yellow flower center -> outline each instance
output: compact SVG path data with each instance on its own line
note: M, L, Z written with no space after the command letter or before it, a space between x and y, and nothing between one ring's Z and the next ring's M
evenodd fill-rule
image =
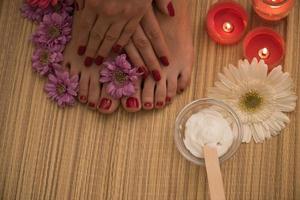
M62 84L58 84L56 88L56 90L59 96L60 95L61 95L65 93L66 91L66 89L64 85Z
M56 38L60 35L60 31L57 27L53 26L50 26L48 30L48 32L51 38Z
M263 103L264 98L260 95L258 91L254 90L250 90L242 96L240 98L239 104L242 109L243 110L247 112L254 112L258 109L260 108Z
M48 52L44 51L44 53L43 51L40 57L40 62L43 64L47 64L49 60L49 56Z
M116 81L120 84L124 84L127 80L127 75L123 72L119 70L118 70L114 72L114 77Z

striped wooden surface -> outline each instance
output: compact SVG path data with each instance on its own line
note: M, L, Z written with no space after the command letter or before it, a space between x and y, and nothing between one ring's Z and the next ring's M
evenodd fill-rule
M60 109L47 99L43 91L44 81L32 72L30 58L33 49L27 40L36 27L20 17L18 10L22 0L0 0L0 144L0 199L71 199L130 199L152 199L156 200L173 199L183 200L188 199L209 199L205 170L190 163L181 157L173 142L173 125L176 114L184 105L191 101L205 96L207 87L212 85L217 73L230 62L236 64L238 59L242 57L241 44L227 47L218 46L208 38L204 28L204 21L207 10L214 1L193 0L193 19L195 47L197 51L192 76L192 83L188 90L174 100L172 105L161 111L140 112L135 114L129 114L121 109L113 115L107 116L88 110L82 105L69 109ZM222 165L222 169L227 199L260 199L265 200L282 199L300 199L300 109L298 105L296 112L290 114L291 122L282 134L262 144L244 144L233 158ZM282 34L286 40L287 46L284 69L292 74L298 95L300 92L300 2L297 0L296 6L288 18L276 24L270 25ZM250 14L250 28L265 24L251 10L250 0L240 0Z

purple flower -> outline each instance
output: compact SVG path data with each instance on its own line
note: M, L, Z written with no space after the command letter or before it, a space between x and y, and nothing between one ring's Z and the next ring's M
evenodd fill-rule
M123 96L130 96L134 94L135 90L134 83L138 78L141 74L137 72L137 68L133 68L129 62L127 61L125 53L121 55L116 57L116 59L112 61L105 62L104 65L105 66L100 73L100 82L103 83L107 83L107 91L113 98L118 99L122 97Z
M57 101L58 105L62 107L67 106L74 105L75 101L75 97L77 96L78 88L78 83L79 79L78 75L71 77L70 76L68 72L59 72L57 71L53 74L49 74L48 78L48 82L46 84L44 89L48 94L49 98L55 101Z
M65 46L71 38L71 24L72 24L71 20L72 18L65 13L64 13L60 15L57 13L52 13L54 14L45 15L36 32L36 33L33 34L32 39L33 42L36 46L50 49L54 51L63 51Z
M22 16L30 20L38 23L42 21L44 15L50 14L50 13L54 11L51 8L43 9L39 7L33 7L27 3L25 1L20 9Z
M60 0L53 8L55 12L60 13L66 13L71 14L73 12L74 8L73 9L74 0Z
M61 52L57 52L42 48L39 48L35 50L32 57L32 65L33 69L41 75L47 75L56 71L62 70L62 68L61 64L63 60L63 55Z

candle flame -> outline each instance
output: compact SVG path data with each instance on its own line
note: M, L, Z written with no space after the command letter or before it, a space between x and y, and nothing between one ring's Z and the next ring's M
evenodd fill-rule
M225 22L223 25L223 28L224 32L230 33L234 30L234 26L229 22Z
M258 51L259 58L260 57L261 59L265 59L268 58L270 54L268 49L265 47L261 49Z

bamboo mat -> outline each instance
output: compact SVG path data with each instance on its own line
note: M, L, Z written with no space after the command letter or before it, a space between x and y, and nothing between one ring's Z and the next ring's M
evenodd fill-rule
M175 99L172 105L161 111L140 112L135 114L127 113L121 109L113 115L108 116L93 112L80 105L69 109L60 109L47 99L43 89L44 81L32 72L30 58L33 50L27 39L35 29L34 25L20 17L19 8L22 0L0 0L0 144L0 199L55 199L60 200L91 199L110 200L127 199L131 200L142 199L164 200L209 199L205 169L194 165L185 160L176 149L173 139L173 125L176 115L182 107L191 101L205 96L207 88L212 85L217 73L230 63L237 64L238 59L242 57L241 44L225 47L217 45L208 38L204 28L204 21L208 8L215 1L192 0L192 9L196 56L192 76L192 83L189 89ZM296 112L289 115L291 120L290 124L279 136L267 141L263 144L244 144L233 158L226 162L221 166L227 199L256 199L269 200L300 199L300 109L298 105ZM300 2L297 0L296 6L288 18L279 23L270 25L283 34L287 44L287 49L284 64L284 70L290 72L296 85L297 94L300 95ZM251 10L250 0L240 0L250 15L250 28L265 24Z

